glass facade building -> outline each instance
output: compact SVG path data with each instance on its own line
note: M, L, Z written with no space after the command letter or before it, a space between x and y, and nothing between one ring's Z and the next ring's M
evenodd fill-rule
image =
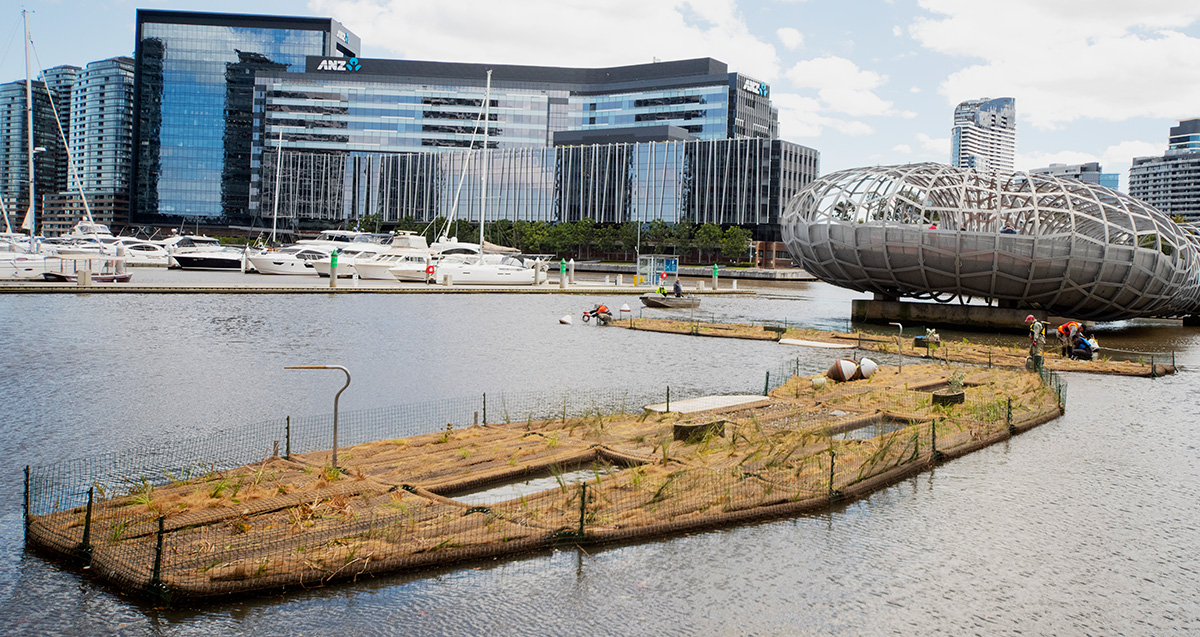
M308 56L355 56L359 39L332 19L138 10L136 23L134 133L136 148L133 167L132 214L134 222L168 224L186 220L225 225L245 224L249 214L250 153L255 132L252 110L254 78L259 71L303 70Z
M17 231L29 206L29 176L26 86L24 79L0 85L0 196L3 200L10 227ZM57 125L55 116L45 83L36 81L31 83L32 92L34 148L41 147L47 150L35 154L34 166L35 216L40 229L43 196L59 192L64 185L59 181L62 166L57 158L65 156L64 147Z
M428 223L438 216L478 221L482 213L489 222L499 219L556 222L590 219L598 223L647 222L651 221L735 224L752 229L760 240L778 240L779 213L790 197L819 174L819 154L813 149L778 140L747 138L464 150L445 152L331 154L327 152L268 149L264 156L260 205L267 228L275 211L276 159L281 156L277 226L295 229L314 229L375 214L386 224L406 218ZM487 199L482 198L484 152L488 153Z
M377 213L387 223L407 217L428 221L438 216L479 219L479 149L487 148L492 156L487 219L570 221L589 218L602 223L657 219L761 226L769 239L784 197L817 175L818 157L815 150L777 141L778 119L767 84L728 70L724 63L709 58L597 69L494 65L368 59L344 60L310 57L304 73L263 71L257 75L254 110L261 118L264 132L254 151L251 202L261 227L272 225L276 160L283 153L278 216L294 226L329 224ZM492 70L487 139L483 140L482 116L487 71Z

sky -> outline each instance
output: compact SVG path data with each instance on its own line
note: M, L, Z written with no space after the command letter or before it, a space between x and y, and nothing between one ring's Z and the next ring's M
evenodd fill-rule
M821 174L855 167L927 161L950 163L950 133L954 106L967 99L1015 97L1018 123L1016 169L1027 170L1055 163L1101 162L1104 172L1118 172L1125 191L1131 158L1163 154L1170 128L1180 120L1200 116L1200 2L1189 0L665 0L241 0L31 0L20 5L9 4L0 19L0 82L25 78L21 9L28 9L35 69L133 54L136 8L334 17L362 38L361 57L577 67L604 67L703 57L724 61L731 70L770 83L772 102L780 109L780 137L821 151Z

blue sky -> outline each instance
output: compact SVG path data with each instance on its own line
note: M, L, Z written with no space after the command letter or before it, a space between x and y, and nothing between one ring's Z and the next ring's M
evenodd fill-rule
M132 54L135 8L335 17L363 38L363 57L595 67L709 56L727 62L731 69L767 82L781 114L781 137L821 150L823 173L859 166L924 161L949 162L949 132L955 103L981 97L1016 97L1018 121L1017 169L1099 160L1106 172L1119 172L1124 191L1131 157L1162 154L1170 127L1180 119L1200 116L1200 3L1193 0L780 0L457 0L453 2L406 0L242 0L190 0L127 2L120 0L35 0L9 8L0 19L0 82L24 78L20 8L31 9L31 33L42 68Z

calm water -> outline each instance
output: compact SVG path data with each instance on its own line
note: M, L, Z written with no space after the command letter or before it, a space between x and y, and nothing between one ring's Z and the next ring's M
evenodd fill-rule
M802 374L823 371L832 354L769 343L673 337L556 322L599 301L618 308L634 297L501 295L359 296L96 296L0 296L0 423L0 480L0 633L312 634L887 634L894 633L1161 634L1199 630L1200 461L1197 457L1196 390L1191 368L1200 369L1200 330L1137 322L1102 326L1102 346L1177 352L1184 374L1156 380L1069 375L1067 415L1020 437L958 460L830 513L626 546L536 554L462 569L372 579L304 592L170 611L147 607L96 585L73 570L22 551L20 468L278 417L327 413L341 381L338 372L284 371L285 364L343 364L354 374L341 407L343 411L494 391L671 387L673 396L761 389L764 371L798 357ZM853 293L820 284L763 285L760 297L705 298L702 309L730 319L780 318L823 329L845 329Z

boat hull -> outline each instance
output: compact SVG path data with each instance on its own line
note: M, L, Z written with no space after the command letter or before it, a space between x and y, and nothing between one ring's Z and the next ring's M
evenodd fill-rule
M693 296L689 297L678 297L647 294L639 297L644 306L652 308L663 309L692 309L698 307L700 302L699 298Z

